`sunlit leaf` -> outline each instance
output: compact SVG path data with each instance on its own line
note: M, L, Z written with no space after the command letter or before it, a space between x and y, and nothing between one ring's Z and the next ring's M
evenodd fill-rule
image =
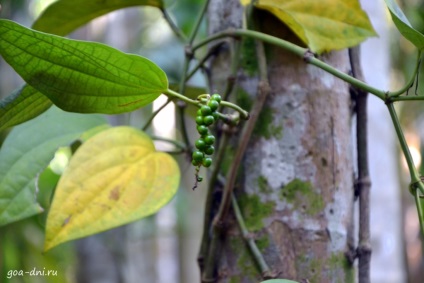
M3 57L21 76L27 83L45 95L55 104L65 110L74 112L89 113L97 112L110 114L128 112L149 104L159 96L168 86L167 78L164 72L156 65L146 58L130 54L126 54L103 44L72 40L39 32L29 29L7 20L0 20L0 53Z
M41 212L42 210L36 199L36 176L43 171L53 157L57 148L69 144L87 130L105 123L105 119L99 115L86 115L67 113L53 107L38 117L26 123L15 127L7 137L0 151L0 226L28 217Z
M45 251L63 242L83 237L131 222L154 213L166 204L175 195L179 182L180 175L178 166L172 157L167 154L155 151L152 141L145 133L133 128L124 126L109 129L96 135L83 144L77 151L71 160L69 165L62 176L57 187L52 205L48 215L46 231Z
M240 3L244 6L246 6L250 4L252 0L240 0Z
M163 1L159 0L105 0L101 1L95 0L58 0L49 6L40 16L33 25L33 28L41 31L59 35L66 35L79 27L87 23L93 19L119 9L136 6L146 5L160 8L163 7Z
M320 53L327 51L342 49L356 45L369 37L376 35L367 15L362 9L358 0L324 0L320 1L312 0L259 0L255 6L258 8L269 11L277 17L289 27L313 52Z
M269 280L263 281L260 283L298 283L300 282L284 279L273 279Z
M385 0L387 6L390 12L393 21L400 33L420 50L424 49L424 35L418 31L414 29L400 8L397 4L395 0Z
M52 104L50 100L39 92L30 86L26 85L17 90L9 96L0 101L0 130L25 122L39 115L48 109Z

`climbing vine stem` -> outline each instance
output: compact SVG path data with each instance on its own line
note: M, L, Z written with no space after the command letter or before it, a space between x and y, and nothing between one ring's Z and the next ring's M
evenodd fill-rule
M251 236L246 226L241 212L236 199L232 192L231 197L232 205L236 219L242 233L243 237L247 244L254 258L260 269L262 275L264 279L268 279L274 277L271 273L271 271L262 254L256 244L254 239Z
M412 75L411 76L410 80L406 83L406 85L399 90L398 91L390 92L387 95L390 97L394 98L399 96L405 92L410 88L411 88L414 82L419 70L420 65L421 51L418 51L417 56L416 64ZM424 99L424 97L416 96L414 97L418 97L422 98L418 100L420 100Z
M170 27L174 33L182 42L186 42L187 40L187 38L181 30L175 23L171 16L165 8L162 8L161 11L164 17L164 18L168 23Z
M413 192L417 208L418 214L418 216L420 223L421 230L424 236L424 222L423 224L424 217L424 213L422 205L422 192L416 189L414 189Z
M307 49L292 43L276 37L252 30L235 29L221 32L213 35L199 42L192 47L193 52L199 48L213 41L228 37L249 37L257 39L263 42L277 46L289 51L292 53L297 55L302 58L308 63L317 67L329 73L358 88L373 94L383 100L385 100L387 93L383 91L373 87L345 73L338 70L317 58L316 58L314 54ZM393 92L393 94L402 93L410 87L410 82L398 91Z
M420 179L419 176L417 169L415 167L411 153L410 153L408 145L405 138L398 118L394 107L393 103L388 103L387 105L393 124L395 128L396 132L402 151L407 163L410 174L411 180L411 184L416 184L421 192L423 195L424 193L424 185Z

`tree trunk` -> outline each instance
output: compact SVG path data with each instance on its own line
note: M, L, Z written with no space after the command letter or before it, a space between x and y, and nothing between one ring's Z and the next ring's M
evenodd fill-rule
M272 271L277 277L313 283L354 282L353 268L348 264L345 254L352 243L351 227L353 216L353 168L351 126L351 108L348 87L345 83L313 66L307 65L303 60L283 50L266 45L269 81L272 90L259 118L245 155L236 187L237 199L248 228ZM217 282L258 282L263 279L243 239L235 218L231 216L227 220L217 270ZM258 81L255 65L255 52L248 49L255 45L243 44L242 56L243 68L238 74L237 102L246 107L255 103ZM209 32L213 33L224 29L241 27L242 11L238 0L211 0L209 12ZM228 54L224 51L212 61L211 77L213 90L219 91L228 72ZM259 16L262 30L285 39L296 40L284 26L270 14L264 13ZM349 71L347 50L322 56L323 60L345 72ZM231 148L226 162L232 163ZM227 168L229 164L223 164L222 168Z

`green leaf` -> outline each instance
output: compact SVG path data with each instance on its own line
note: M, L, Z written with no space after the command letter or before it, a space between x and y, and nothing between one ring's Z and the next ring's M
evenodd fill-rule
M130 127L122 126L103 131L90 139L79 148L71 160L69 165L63 174L56 189L55 195L47 218L45 248L47 250L63 242L83 237L125 224L153 214L170 201L175 194L179 185L180 173L177 163L170 155L160 152L156 152L152 141L145 133Z
M20 124L36 117L47 110L52 104L50 100L45 96L30 86L29 85L25 85L7 97L0 101L0 130L16 125Z
M334 50L338 50L357 45L358 44L369 37L376 35L367 15L362 9L358 0L324 0L320 1L312 0L259 0L255 6L258 8L269 11L277 17L291 29L313 52L318 53Z
M273 279L269 280L263 281L260 283L298 283L300 282L284 279Z
M400 8L397 4L395 0L385 0L387 6L390 12L393 21L395 25L401 34L409 41L413 44L421 51L424 47L424 35L418 31L414 29Z
M79 27L87 23L93 19L119 9L130 7L143 5L161 8L163 7L163 1L159 0L105 0L101 1L97 0L59 0L50 5L40 16L33 25L34 29L58 35L66 35Z
M3 57L21 76L28 84L48 97L54 104L67 111L85 113L103 113L112 114L128 112L149 104L168 88L168 82L165 73L156 65L146 58L130 54L126 54L103 44L72 40L31 30L8 20L0 20L0 53Z
M42 209L36 200L36 177L48 164L52 158L57 148L68 144L79 137L85 131L102 124L105 124L105 120L102 116L96 115L85 115L69 113L64 112L54 107L33 120L15 127L9 134L0 150L0 226L40 213Z

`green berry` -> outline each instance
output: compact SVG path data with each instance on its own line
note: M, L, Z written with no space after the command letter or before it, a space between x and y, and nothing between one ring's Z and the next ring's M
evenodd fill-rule
M203 116L201 110L202 109L198 109L196 113L197 116Z
M204 140L202 139L198 139L197 141L196 139L195 146L196 148L200 150L204 149L206 145Z
M203 125L204 123L204 121L202 120L204 120L202 116L197 116L195 120L196 124L199 125Z
M203 117L203 124L207 126L208 126L212 125L215 121L215 119L212 115L208 115L208 116ZM197 122L197 117L196 120Z
M213 100L211 99L208 103L208 105L212 111L212 112L216 111L219 107L219 102L215 100Z
M219 116L217 112L213 112L212 115L214 117L215 121L218 121L219 120Z
M192 154L192 160L198 162L196 163L200 163L202 160L204 156L204 154L200 151L194 151Z
M214 100L218 102L219 104L222 100L222 99L220 95L218 94L214 94L211 96L211 100Z
M212 158L208 157L205 157L204 159L203 157L202 164L205 168L206 166L206 168L211 166L212 162Z
M203 161L200 161L192 160L192 165L195 166L200 166L202 162Z
M214 150L214 146L210 145L208 146L204 149L204 153L207 155L211 155L213 154L215 149Z
M204 137L204 141L206 145L210 145L214 144L215 140L215 137L212 135L206 135L208 136Z
M199 176L197 178L197 182L202 182L203 181L203 177Z
M207 116L211 114L212 112L211 108L209 106L205 105L203 105L200 109L203 116Z
M198 125L197 128L198 133L203 136L204 134L205 136L208 132L208 128L206 126L202 125ZM203 122L203 119L202 120Z

